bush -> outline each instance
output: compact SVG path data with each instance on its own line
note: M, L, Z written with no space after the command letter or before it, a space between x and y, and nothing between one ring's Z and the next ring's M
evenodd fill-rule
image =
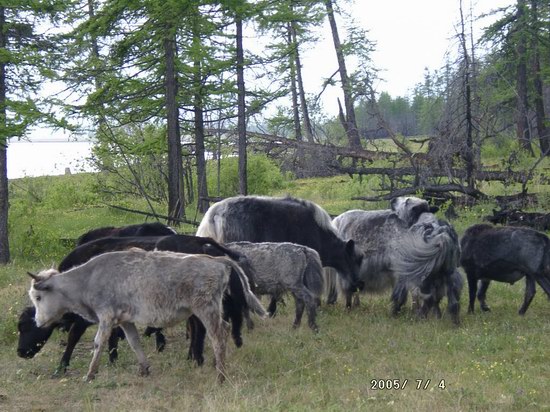
M285 183L285 179L278 166L265 155L255 154L248 156L248 190L249 194L266 195L272 191L282 189ZM214 161L209 162L207 166L207 182L209 190L209 194L213 196L226 197L234 196L239 190L238 161L238 157L229 157L221 160L220 184L219 193L217 189L217 163Z

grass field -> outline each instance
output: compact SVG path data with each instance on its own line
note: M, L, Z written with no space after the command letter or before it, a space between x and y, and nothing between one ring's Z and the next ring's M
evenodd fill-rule
M256 329L244 332L244 346L238 350L230 341L227 357L228 380L222 385L217 384L211 349L207 340L204 366L200 368L186 360L188 343L183 325L166 331L168 342L165 352L156 354L153 339L143 338L142 343L151 362L151 376L144 378L137 376L137 360L125 341L120 343L119 362L110 366L104 353L98 376L91 384L83 381L90 360L95 327L90 329L77 347L67 374L61 377L51 377L63 352L64 332L55 332L41 352L31 361L16 356L17 335L16 322L21 309L30 303L26 294L30 283L24 272L49 266L70 249L58 239L76 235L92 225L133 223L140 218L104 208L73 207L54 211L36 208L29 214L19 204L13 221L18 227L13 236L14 258L12 264L0 268L0 407L1 411L275 411L323 410L417 411L515 411L550 410L548 380L550 376L549 323L550 303L540 288L525 317L516 314L523 299L524 282L512 286L493 283L488 293L491 313L466 314L467 285L462 294L461 326L455 327L449 318L417 320L408 307L396 319L390 316L389 293L362 296L361 307L348 311L341 302L333 306L322 305L318 316L319 334L312 333L305 324L298 330L291 329L295 305L289 296L274 319L256 320ZM297 181L284 191L317 201L334 214L353 207L376 208L384 205L349 202L349 194L365 190L355 182L343 197L344 176L312 183ZM460 212L460 219L452 222L460 233L469 225L479 221L492 205L480 205ZM49 232L49 238L39 237L41 232ZM23 247L25 236L30 246Z

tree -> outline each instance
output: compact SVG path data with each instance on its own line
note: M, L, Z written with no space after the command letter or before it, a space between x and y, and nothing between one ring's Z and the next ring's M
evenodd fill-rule
M62 7L62 3L55 1L32 2L21 0L14 0L8 5L0 4L0 263L4 264L10 261L8 229L8 210L7 147L9 139L24 136L32 125L43 122L59 127L66 126L61 120L57 120L55 115L47 110L50 100L37 98L42 83L52 76L48 66L54 52L54 45L45 34L38 31L39 23L55 18L56 14Z
M547 78L544 74L550 69L550 65L547 60L541 57L550 54L550 45L548 41L548 20L550 8L547 2L536 0L517 0L513 7L496 11L501 14L497 20L484 31L483 42L491 44L494 51L489 57L490 66L497 75L493 75L491 87L498 92L492 94L500 99L500 106L514 111L516 131L516 138L521 148L529 153L533 153L532 148L532 143L537 135L542 154L547 155L548 142L547 115L544 100L544 90L547 85Z
M472 85L473 77L472 68L474 63L468 50L463 7L462 0L460 2L460 25L459 40L462 51L462 62L463 70L462 70L464 102L464 112L466 131L466 137L465 148L462 155L466 165L466 183L471 189L475 188L475 182L474 171L475 167L473 134L474 134L472 93ZM473 55L473 50L471 54Z
M244 60L243 37L243 17L242 10L236 10L235 16L236 38L236 53L237 75L237 102L238 118L237 122L238 142L239 164L239 193L242 195L248 195L247 174L247 148L246 125L246 95L244 75Z
M533 52L532 62L532 66L534 93L533 103L535 110L536 126L539 139L539 143L542 155L545 156L550 156L550 127L548 123L548 117L546 114L544 98L544 84L541 63L541 51L545 42L541 35L545 31L544 24L548 30L548 20L550 8L546 5L546 10L540 10L539 3L542 3L537 0L530 0L531 10L531 25L533 34L531 42L531 48ZM541 19L541 11L543 15L546 11L546 20Z
M8 210L9 206L8 199L7 159L7 141L9 134L7 129L6 96L6 69L7 63L4 59L0 59L0 126L5 132L1 134L0 143L0 263L5 264L10 260L10 256L8 232ZM5 7L0 6L0 50L5 51L7 46L6 25L6 18Z
M517 95L516 100L516 135L521 147L525 150L532 153L531 140L531 130L529 122L529 115L527 66L527 31L526 0L517 0L516 25L515 29L516 39L515 50L516 48L516 91Z
M333 0L325 0L325 5L330 26L338 63L338 69L344 97L345 114L339 102L341 121L348 138L349 147L353 149L357 149L361 148L361 144L355 115L354 100L352 94L352 88L348 74L343 47L340 38L334 12Z

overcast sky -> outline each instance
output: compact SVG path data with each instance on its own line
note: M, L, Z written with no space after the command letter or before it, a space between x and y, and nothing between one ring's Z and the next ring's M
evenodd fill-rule
M446 52L454 52L457 48L455 38L456 26L459 21L459 0L354 0L349 7L352 15L368 32L369 40L376 42L376 50L372 56L374 66L380 70L379 76L385 81L376 85L378 92L385 91L394 97L408 95L415 85L423 80L425 67L432 72L444 65ZM328 23L325 22L320 41L316 47L309 50L301 50L306 92L315 95L320 92L323 80L331 75L337 68L334 49ZM473 0L473 15L478 16L500 7L512 5L515 0ZM336 86L325 91L322 102L324 111L330 115L337 115L336 97L341 93ZM31 133L31 139L49 138L66 139L70 138L70 133L40 129ZM486 19L475 23L474 31L478 33L490 22ZM340 37L344 39L343 21L339 21ZM463 0L465 10L470 6L470 0ZM339 4L345 4L344 0L339 0Z
M355 0L351 8L353 17L368 31L369 39L376 42L376 51L372 56L376 68L381 70L380 75L386 81L376 86L378 91L387 91L394 97L406 95L418 83L423 81L425 67L433 71L443 66L447 52L456 50L456 26L460 19L459 0ZM328 32L322 47L307 52L303 62L309 87L316 88L315 77L329 77L336 68L330 34ZM472 0L473 14L478 16L500 7L511 5L515 0ZM474 23L474 32L478 33L493 20L485 19ZM470 0L462 0L467 14ZM330 110L325 103L325 108Z

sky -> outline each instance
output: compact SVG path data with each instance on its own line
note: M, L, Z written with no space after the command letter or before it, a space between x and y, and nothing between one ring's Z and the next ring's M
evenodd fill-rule
M426 67L432 72L444 65L446 53L458 49L453 39L456 34L455 27L459 20L459 0L354 0L346 7L351 10L351 14L362 27L368 30L369 40L376 42L376 49L372 56L374 66L380 70L379 76L385 80L375 85L377 92L387 91L392 97L408 96L415 85L423 81ZM302 50L302 61L306 92L315 96L321 90L323 79L328 78L337 68L334 49L328 23L326 22L320 33L320 41L317 46L307 50ZM473 14L477 16L497 8L513 4L515 0L472 0ZM341 92L337 87L326 89L322 100L323 108L326 113L333 116L337 114L337 106L336 99ZM31 140L48 139L71 140L70 134L62 131L52 131L41 128L31 134ZM474 31L479 32L488 24L487 20L475 22ZM340 37L344 39L343 24L339 20ZM463 0L466 9L470 6L470 0ZM346 4L344 0L338 0L338 4Z
M443 66L446 53L457 49L454 39L456 32L455 28L460 20L459 0L355 0L351 7L352 15L362 27L368 30L369 40L376 42L376 50L372 56L375 67L381 71L379 75L386 81L375 86L378 92L387 91L392 97L406 96L416 84L423 81L425 68L432 72ZM320 48L307 51L303 63L309 87L316 88L316 80L321 72L324 77L330 76L335 69L334 50L327 25L325 40ZM513 4L515 0L472 0L473 14L477 16L498 8ZM474 22L474 33L480 33L481 29L489 24L491 18ZM470 0L463 0L464 8L469 8Z

